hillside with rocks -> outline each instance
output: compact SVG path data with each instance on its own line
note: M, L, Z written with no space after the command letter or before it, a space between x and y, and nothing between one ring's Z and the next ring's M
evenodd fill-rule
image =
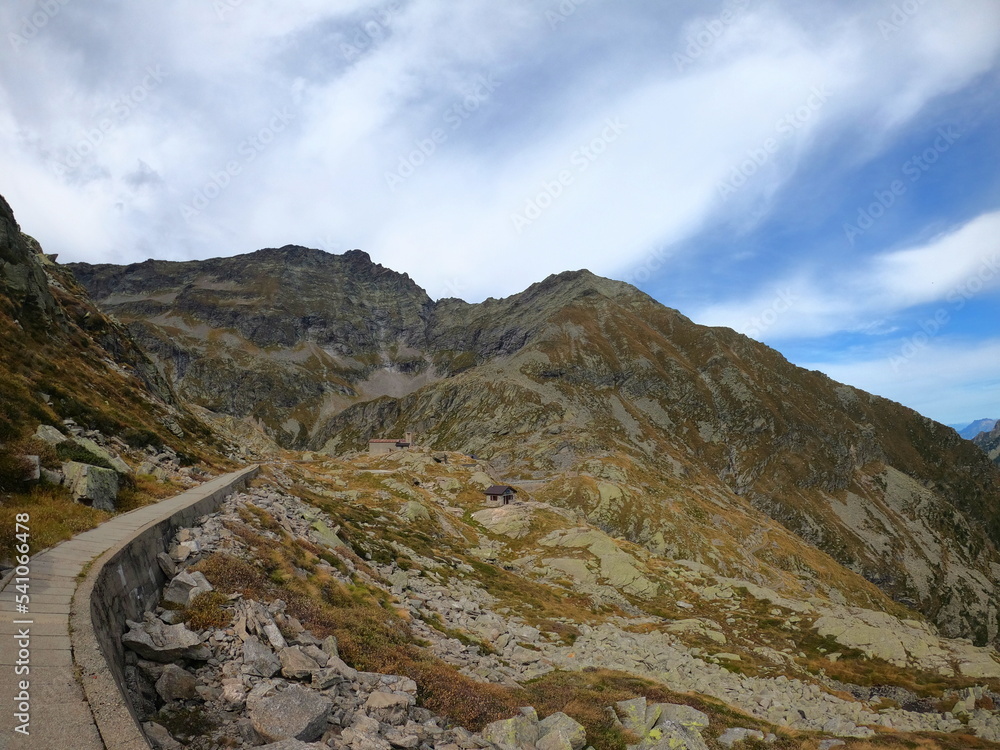
M152 502L192 484L228 465L216 436L183 403L126 329L99 309L70 273L18 226L9 204L0 196L0 465L0 522L12 525L15 514L29 510L36 520L33 539L39 549L100 523L112 513ZM15 541L12 533L0 541L0 571L11 566L11 551Z
M1000 423L990 431L981 433L975 437L974 443L982 449L994 463L1000 464Z
M475 748L566 750L629 748L859 748L876 747L990 747L1000 739L1000 664L995 651L942 637L932 626L873 594L872 608L847 607L824 596L797 598L792 587L778 591L716 574L690 560L666 561L600 531L574 512L531 498L498 508L483 508L486 464L455 453L418 450L332 461L315 456L273 462L265 477L196 526L181 531L160 564L170 578L158 608L127 628L133 703L158 747L251 747L263 740L289 748L471 750ZM954 744L926 744L941 736L954 738Z
M183 397L212 415L289 448L310 448L336 455L363 448L369 438L415 432L420 444L487 457L501 478L546 481L551 503L585 512L592 522L659 555L691 559L722 574L735 573L767 582L755 559L775 555L748 510L759 511L901 602L928 615L949 634L987 643L1000 635L1000 474L973 444L911 410L792 365L773 350L728 329L706 329L628 285L581 271L555 275L514 296L472 304L452 299L433 301L407 277L375 264L360 250L338 256L291 246L228 258L180 263L152 261L127 267L72 265L73 272L106 310L124 323Z

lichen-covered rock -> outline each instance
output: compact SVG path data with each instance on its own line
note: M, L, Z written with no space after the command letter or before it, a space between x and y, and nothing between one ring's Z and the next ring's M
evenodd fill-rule
M541 741L557 735L563 738L572 750L581 750L586 744L586 730L581 724L561 711L550 715L540 722L538 728Z
M522 714L510 719L493 722L484 727L482 734L484 739L497 745L503 750L521 750L535 745L539 738L539 730L537 718Z
M119 487L119 475L115 471L78 462L71 461L63 464L62 469L65 478L64 483L69 489L74 500L97 509L111 512L115 510Z

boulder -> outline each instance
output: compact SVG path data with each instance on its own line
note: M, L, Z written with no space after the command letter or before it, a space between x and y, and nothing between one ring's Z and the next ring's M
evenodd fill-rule
M108 463L117 473L124 474L132 474L132 468L120 458L93 441L85 438L75 437L73 442Z
M204 575L200 572L189 573L185 571L176 575L164 589L163 598L166 601L188 607L200 593L212 592L213 588Z
M732 748L734 744L749 739L753 739L761 741L765 739L764 733L758 730L752 730L744 728L729 728L718 738L718 742L728 748Z
M312 532L312 540L321 545L333 550L340 548L346 548L347 545L341 540L335 531L322 521L317 520L313 522L310 528Z
M408 709L413 702L413 698L406 694L393 693L381 691L374 691L369 697L364 705L366 711L370 717L382 723L393 725L399 725L405 722Z
M163 668L159 678L156 682L155 687L157 692L164 701L168 703L176 701L193 699L197 697L197 680L190 672L174 664L168 664Z
M666 722L671 722L689 729L698 730L709 726L710 721L708 716L704 713L686 705L678 704L659 703L654 706L659 709L659 715L654 726L658 726Z
M167 625L147 612L147 618L142 622L126 621L130 630L122 636L122 644L146 659L159 662L174 662L184 659L199 661L207 661L212 655L211 649L202 643L199 637L183 624Z
M69 489L74 500L97 509L113 512L119 489L119 477L115 471L78 462L73 461L62 464L62 471L65 478L64 483Z
M281 650L279 656L281 667L281 674L285 677L291 679L310 679L312 674L320 670L320 666L297 646L292 646Z
M243 643L243 659L246 670L250 674L267 678L272 677L280 671L282 666L278 657L256 637L251 636Z
M540 741L548 738L552 735L559 735L564 738L569 747L573 750L581 750L586 744L586 730L581 724L562 712L557 712L547 717L539 723L539 728Z
M492 533L515 539L523 538L530 533L532 516L530 507L521 505L509 505L495 508L490 508L478 511L472 514L473 519L484 526Z
M40 457L36 455L27 455L22 457L27 467L25 477L28 482L38 482L41 478L41 464Z
M311 689L296 685L291 685L283 691L255 702L249 713L252 726L264 741L272 743L292 738L305 742L311 742L320 738L326 729L327 719L333 706L332 701Z
M400 512L401 517L412 523L430 521L431 517L427 507L416 501L410 501L404 504Z
M239 710L246 704L246 690L241 679L235 678L222 679L222 692L220 696L221 701L227 710Z
M68 438L56 428L52 426L43 424L38 427L34 434L34 438L54 446L65 442Z
M534 746L539 740L539 729L538 722L531 717L523 714L511 719L496 721L486 725L482 731L483 738L497 745L503 750L519 750L526 746Z
M177 575L178 570L176 565L169 555L164 552L162 552L157 555L157 562L161 570L168 578L172 578Z
M172 738L166 728L159 724L152 722L147 722L142 725L146 736L149 740L154 750L184 750L184 746Z

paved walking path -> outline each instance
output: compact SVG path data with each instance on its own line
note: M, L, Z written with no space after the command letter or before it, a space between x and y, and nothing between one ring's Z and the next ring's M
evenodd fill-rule
M105 748L82 690L75 678L69 631L71 601L84 566L109 549L133 536L144 527L157 523L249 471L245 469L213 479L174 497L118 516L96 528L78 535L34 556L30 564L29 613L17 614L17 581L13 577L0 592L0 750L101 750ZM29 680L30 722L28 737L15 730L22 722L16 718L20 680ZM30 675L17 675L18 662L23 661L17 635L25 629L30 630ZM15 534L14 529L1 529L2 533Z

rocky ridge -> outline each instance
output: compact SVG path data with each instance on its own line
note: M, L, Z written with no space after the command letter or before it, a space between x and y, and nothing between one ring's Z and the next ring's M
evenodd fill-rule
M185 263L152 261L127 267L72 265L72 270L105 309L123 320L184 398L286 446L340 453L362 448L369 438L415 431L422 445L486 456L504 479L546 481L552 504L583 510L591 521L663 555L700 562L723 574L755 575L744 550L758 548L746 508L762 512L904 604L927 614L947 633L985 643L1000 638L1000 551L1000 472L951 430L900 406L792 366L774 351L726 329L705 329L629 286L581 271L555 275L511 297L470 304L452 299L433 301L410 279L375 264L360 250L338 256L291 246L227 258ZM274 448L254 438L255 451Z

